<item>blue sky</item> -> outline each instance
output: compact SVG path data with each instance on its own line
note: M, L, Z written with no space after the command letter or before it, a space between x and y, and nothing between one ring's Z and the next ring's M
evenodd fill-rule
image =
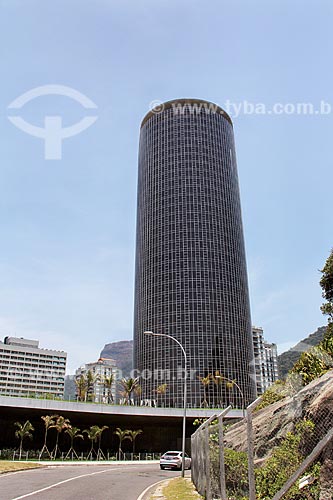
M323 100L333 105L332 35L331 24L333 6L330 1L237 1L155 0L89 1L1 0L0 30L1 42L1 126L0 209L1 238L0 281L0 337L10 334L39 339L43 347L68 350L70 371L82 363L96 359L105 343L132 337L137 161L139 125L151 101L188 97L204 98L224 106L225 101L263 103L269 108L275 103L311 102L316 106ZM325 115L269 114L261 115L241 113L234 121L249 273L253 323L264 327L266 338L278 343L282 351L327 321L320 314L321 292L318 283L321 269L333 243L332 201L333 165L331 149L332 113ZM93 113L67 97L45 96L29 101L19 113L27 121L43 127L44 115L62 115L63 125L68 126L91 114L98 114L97 122L81 134L63 141L62 160L44 160L43 141L18 130L9 122L7 105L29 89L48 84L67 85L87 95L99 107Z

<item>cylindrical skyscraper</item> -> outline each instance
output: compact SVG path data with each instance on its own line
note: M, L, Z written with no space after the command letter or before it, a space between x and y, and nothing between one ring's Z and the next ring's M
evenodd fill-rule
M147 404L181 407L183 403L183 355L176 343L164 337L150 337L144 334L145 330L172 335L184 346L188 360L188 407L219 406L231 403L238 407L253 401L256 395L247 273L232 120L220 107L205 101L194 99L180 99L167 102L146 115L141 126L139 154L135 292L134 331L134 367L141 376L142 398Z

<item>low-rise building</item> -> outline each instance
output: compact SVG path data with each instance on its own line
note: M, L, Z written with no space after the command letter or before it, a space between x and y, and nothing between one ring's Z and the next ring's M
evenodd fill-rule
M98 362L87 363L76 370L76 379L79 380L82 376L87 380L87 385L84 396L84 399L90 399L95 402L102 403L114 403L116 400L116 384L118 371L115 360L108 358L99 358ZM82 399L82 394L78 399Z
M63 351L52 350L39 348L39 341L8 336L0 344L0 394L12 396L51 397L62 398L64 393L64 382L67 358L67 354Z
M252 331L256 377L257 392L258 396L264 393L278 378L277 345L273 343L268 343L264 338L263 328L253 326Z
M76 400L77 390L75 380L76 379L75 375L66 375L65 377L64 392L64 399L68 401L74 401Z

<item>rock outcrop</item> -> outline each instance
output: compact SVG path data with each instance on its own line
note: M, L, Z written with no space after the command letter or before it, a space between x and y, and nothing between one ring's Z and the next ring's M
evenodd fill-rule
M308 419L315 423L315 428L312 436L309 436L308 443L305 443L310 451L313 448L333 425L333 369L300 390L295 396L286 398L258 411L253 414L253 424L255 440L255 455L257 459L267 458L274 447L278 445L285 436L288 431L294 431L297 423L303 419ZM246 426L246 422L242 421L232 426L226 433L225 438L226 446L241 451L246 451L247 447Z
M130 373L133 368L133 340L125 340L123 341L113 342L105 345L101 352L100 357L107 358L111 358L115 360L118 368L122 371L122 377L129 377Z

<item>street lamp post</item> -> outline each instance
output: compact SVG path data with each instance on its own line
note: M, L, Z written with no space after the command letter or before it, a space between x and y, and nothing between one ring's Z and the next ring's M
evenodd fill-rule
M182 344L174 337L170 335L161 333L155 333L151 331L145 331L144 334L153 336L157 336L166 337L172 340L178 344L181 349L184 356L185 373L184 380L184 386L183 397L184 401L183 408L183 421L182 442L182 462L181 477L184 477L185 473L185 450L186 428L186 419L187 397L187 358L185 350Z
M234 380L232 380L222 375L215 375L215 378L224 380L230 383L235 386L239 391L241 395L242 400L242 404L243 416L245 416L245 401L244 394L237 382Z

